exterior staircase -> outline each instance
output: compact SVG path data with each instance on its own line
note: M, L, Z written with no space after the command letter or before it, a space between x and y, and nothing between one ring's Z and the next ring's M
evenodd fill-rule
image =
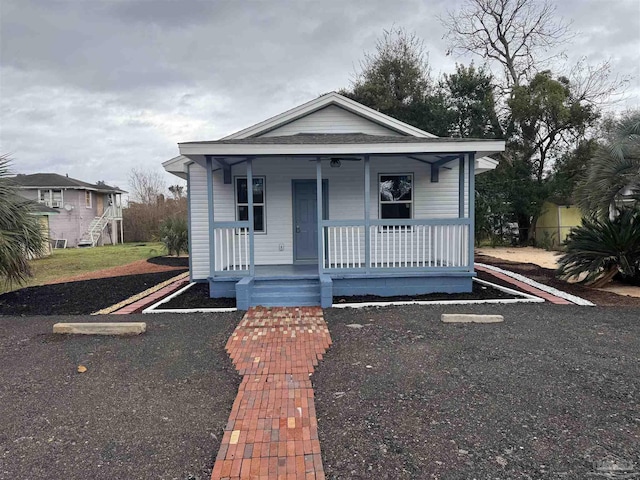
M250 298L250 302L251 306L264 306L268 307L279 306L319 306L321 298L320 280L316 278L304 279L295 278L287 279L265 279L255 278L251 289Z
M81 239L78 243L78 247L95 247L97 244L105 228L111 219L111 207L108 207L101 217L95 217L91 222L86 232L82 235Z

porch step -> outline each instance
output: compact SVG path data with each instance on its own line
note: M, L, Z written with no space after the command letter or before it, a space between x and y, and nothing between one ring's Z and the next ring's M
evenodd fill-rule
M251 294L251 305L256 306L260 305L265 306L316 306L320 305L320 283L318 279L299 279L297 278L272 280L255 278Z

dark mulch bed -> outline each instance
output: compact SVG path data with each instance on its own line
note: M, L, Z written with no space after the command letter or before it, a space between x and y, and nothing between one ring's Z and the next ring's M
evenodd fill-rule
M181 273L181 269L164 272L105 278L32 287L25 288L0 295L0 315L71 315L88 314L113 305Z
M504 299L523 298L495 288L474 282L472 292L451 294L443 293L435 293L411 296L400 296L384 297L373 295L347 296L339 296L334 297L334 303L350 303L381 302L404 301L427 301L450 300L475 300L498 299Z
M375 307L358 310L329 309L324 312L334 342L312 377L324 466L328 479L507 479L596 478L597 462L612 460L633 465L636 475L640 469L639 405L640 391L640 325L637 309L588 307L543 304ZM497 313L506 316L503 325L441 324L440 313ZM346 327L354 322L365 326L359 329Z
M158 308L165 309L177 309L200 308L229 308L236 307L236 298L209 298L209 287L207 283L197 283L179 295L168 302L163 304Z
M2 423L0 430L0 479L56 479L75 480L98 479L209 479L214 461L240 380L223 347L242 316L238 313L215 314L216 321L211 321L212 315L130 315L125 321L147 321L147 334L129 337L79 336L51 335L52 325L57 322L104 321L95 317L64 317L0 318L0 416ZM87 367L87 373L79 374L75 371L80 364Z
M175 267L183 267L188 270L189 266L189 257L179 257L161 256L156 257L148 258L147 262L158 265L168 266Z
M475 255L475 261L496 266L500 268L518 273L538 282L558 289L565 292L584 298L598 305L607 306L636 306L640 307L640 298L614 294L614 293L602 291L577 284L571 284L563 281L557 278L553 269L544 268L534 264L526 263L516 263L487 256L481 255Z
M334 297L334 303L384 302L395 301L430 300L461 300L499 299L520 298L513 295L494 288L474 283L473 293L453 294L434 294L410 296L381 297L370 295L362 296ZM209 308L227 308L236 306L235 298L208 298L208 283L198 283L168 302L162 304L159 308L166 309ZM489 275L482 274L478 276L491 282L514 288L513 286L499 281Z

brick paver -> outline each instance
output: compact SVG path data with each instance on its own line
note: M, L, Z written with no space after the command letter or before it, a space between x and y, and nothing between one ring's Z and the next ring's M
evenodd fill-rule
M531 294L544 299L549 302L555 304L570 305L574 303L565 299L544 291L499 272L484 267L476 264L475 266L475 270L483 271L517 287Z
M226 348L236 368L243 378L226 427L212 473L211 480L232 479L325 479L317 430L313 390L310 379L315 367L332 342L320 307L296 307L266 308L256 307L248 311L228 341Z
M153 304L188 284L190 279L184 278L176 281L140 299L111 313L119 315L131 314L141 310Z

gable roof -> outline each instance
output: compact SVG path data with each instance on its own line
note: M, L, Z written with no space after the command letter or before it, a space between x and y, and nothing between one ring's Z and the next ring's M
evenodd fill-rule
M435 138L435 135L410 125L359 103L335 92L331 92L249 127L224 137L220 140L240 139L259 136L287 124L313 113L330 105L336 105L352 113L404 135L427 138Z
M187 178L187 164L194 162L204 165L207 156L226 163L233 157L301 156L344 155L426 155L476 153L476 174L495 168L498 162L488 156L505 150L505 141L496 139L483 139L439 137L395 119L336 93L332 92L255 125L217 140L182 142L178 144L180 155L164 162L165 170L182 178ZM389 130L387 135L369 134L358 132L328 133L295 133L288 135L278 135L277 129L332 105L348 111L366 120L380 125Z
M13 182L20 187L25 188L55 188L78 189L89 190L108 193L127 193L126 191L104 184L93 184L69 177L54 173L38 173L34 174L19 174L12 178Z

